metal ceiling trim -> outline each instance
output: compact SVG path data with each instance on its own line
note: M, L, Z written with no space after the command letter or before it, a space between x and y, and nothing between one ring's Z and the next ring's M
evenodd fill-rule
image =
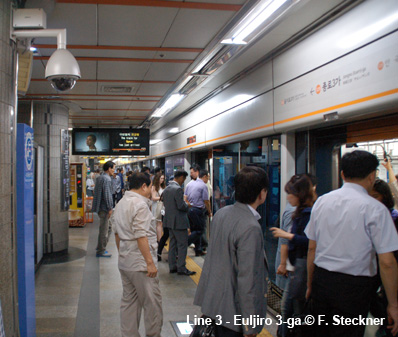
M177 52L199 53L203 52L204 48L188 48L166 47L154 47L132 46L120 46L98 45L68 45L68 49L101 50L123 50L144 51ZM57 49L57 45L53 44L33 44L32 46L39 49Z
M75 57L76 60L81 61L88 61L111 62L144 62L153 63L151 62L160 63L186 63L190 64L194 62L194 60L176 59L158 59L150 58L152 59L144 58L126 58L98 57ZM35 61L36 60L49 60L50 57L46 56L34 56Z
M188 9L211 10L234 11L238 11L241 9L242 5L223 4L215 3L184 2L173 1L155 0L147 1L149 0L58 0L57 3L84 4L107 5L137 6L148 7L160 7L173 8Z
M106 79L81 79L80 78L79 83L86 82L102 82L100 83L105 82L124 83L133 83L152 84L173 84L177 82L173 81L165 81L145 80L126 80ZM47 82L49 80L42 78L37 78L35 79L31 79L31 81L43 82Z

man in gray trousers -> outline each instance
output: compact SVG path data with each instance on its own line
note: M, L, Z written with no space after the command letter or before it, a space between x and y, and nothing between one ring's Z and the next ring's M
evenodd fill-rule
M162 299L159 284L157 265L157 250L156 221L149 208L153 204L150 199L152 183L148 174L144 173L134 173L129 178L129 189L116 206L111 218L112 223L115 234L115 239L119 254L118 266L122 279L123 293L120 310L121 333L123 337L140 337L139 328L142 310L144 311L145 337L161 337L161 330L163 322Z
M189 225L188 216L187 216L190 204L184 201L184 194L182 186L187 176L187 171L179 170L174 173L174 178L162 193L162 196L165 209L165 213L163 221L163 225L165 228L169 228L170 239L169 262L169 267L170 273L176 273L188 276L193 275L197 272L187 270L185 259L186 259L188 244L188 231Z
M106 248L112 229L109 223L109 217L111 216L113 208L112 182L111 177L113 176L115 169L115 162L109 161L104 164L103 169L104 173L97 178L96 177L96 182L94 192L92 211L97 213L100 219L99 233L98 238L98 242L96 250L96 257L111 257L112 255L106 252Z
M216 325L215 337L252 337L261 332L266 315L267 301L267 264L264 251L263 232L258 220L261 218L256 208L264 203L269 185L267 174L261 167L247 166L237 173L234 180L236 203L218 210L213 219L209 246L200 280L193 304L200 306L203 314L215 320Z

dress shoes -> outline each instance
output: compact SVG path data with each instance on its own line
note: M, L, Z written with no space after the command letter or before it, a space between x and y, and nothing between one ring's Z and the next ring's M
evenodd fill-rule
M196 274L196 273L195 271L191 271L187 269L188 270L186 270L182 272L177 272L178 275L182 275L191 276Z
M205 251L201 251L199 252L195 252L195 256L201 256L206 255L206 252Z
M177 269L172 269L174 270L170 270L169 273L173 274L171 273L177 273Z

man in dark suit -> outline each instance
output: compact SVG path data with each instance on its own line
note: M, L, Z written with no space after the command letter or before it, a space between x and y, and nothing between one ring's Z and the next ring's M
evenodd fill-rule
M174 173L174 178L163 192L162 196L165 209L165 213L163 221L163 226L169 229L170 240L169 261L169 265L170 273L176 273L189 276L196 273L192 271L189 271L186 267L185 259L186 259L188 244L188 233L189 223L187 215L190 205L184 201L184 194L182 186L187 176L187 171L179 170Z
M249 323L249 319L257 317L266 318L267 298L267 264L264 250L263 233L259 222L260 216L255 209L265 202L269 183L266 172L259 167L247 166L237 173L234 179L236 203L218 210L213 219L208 253L204 264L202 273L193 304L200 306L203 314L215 320L216 324L215 337L252 337L257 335L262 329L264 322L259 320L256 324Z
M100 219L98 242L96 250L96 257L111 257L112 255L107 252L106 248L112 229L110 225L108 220L112 213L113 207L112 186L112 182L111 177L113 176L115 169L115 164L111 161L109 161L104 164L103 169L104 173L97 178L95 185L93 202L92 211L97 213Z

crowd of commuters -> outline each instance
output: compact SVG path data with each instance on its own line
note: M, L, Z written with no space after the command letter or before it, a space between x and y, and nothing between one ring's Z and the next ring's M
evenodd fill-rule
M203 314L216 322L222 317L222 324L214 326L216 337L253 337L261 332L264 320L256 324L244 319L266 317L267 301L268 264L264 248L264 234L259 222L260 214L255 210L265 202L269 187L268 176L262 168L248 166L239 171L233 179L235 203L219 209L213 219L210 199L209 172L194 164L190 170L191 181L183 188L188 174L185 170L176 170L166 186L165 175L160 169L153 171L144 166L140 172L127 172L125 182L115 194L112 179L116 166L108 161L103 168L104 174L89 176L95 182L93 210L99 214L100 222L97 250L97 257L111 257L105 248L113 227L119 254L119 266L123 287L121 306L121 324L122 336L139 336L138 329L142 309L145 314L144 321L147 336L160 336L163 318L157 265L161 258L166 241L170 237L168 258L169 272L189 276L196 273L187 269L185 262L189 245L193 243L196 256L207 255L193 304L200 305ZM341 161L341 175L344 181L343 187L317 198L315 177L310 174L293 175L284 188L288 198L280 226L269 229L279 241L275 266L277 285L284 290L282 304L282 323L278 328L278 336L294 336L294 329L286 323L292 318L308 313L321 318L301 336L363 336L366 325L333 324L335 315L351 319L368 316L369 311L376 317L385 318L385 324L380 325L377 336L395 336L398 332L398 267L398 213L396 209L398 197L398 183L389 160L382 163L389 173L389 184L376 178L377 158L368 152L358 150L344 155ZM206 228L210 220L212 230L209 243ZM123 171L119 169L116 178L123 182ZM241 323L236 323L236 317L242 317Z

